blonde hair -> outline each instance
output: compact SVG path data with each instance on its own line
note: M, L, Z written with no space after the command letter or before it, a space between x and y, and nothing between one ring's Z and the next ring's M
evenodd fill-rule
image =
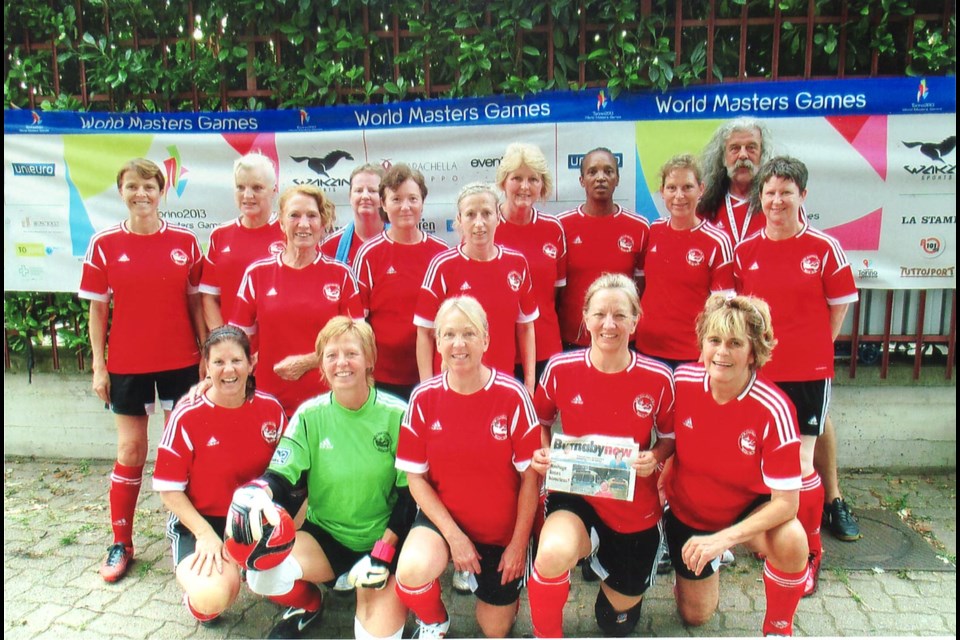
M346 316L339 315L330 319L318 334L315 344L316 355L321 359L320 374L322 378L326 379L323 369L322 362L323 351L330 342L345 336L350 336L358 341L368 365L366 373L366 381L369 386L373 386L374 382L373 372L377 356L377 352L373 330L369 324L361 320L354 320Z
M707 301L697 319L696 330L698 342L701 346L708 336L731 337L743 338L749 342L754 359L753 368L759 369L769 361L777 342L774 336L768 304L762 299L750 296L737 296L728 299L723 294L714 294Z
M672 172L680 170L690 170L694 175L695 179L698 184L702 183L701 171L697 160L692 154L680 154L672 157L660 168L660 186L661 190L664 188L666 180Z
M146 180L155 179L159 186L159 190L163 193L165 186L165 177L163 172L157 164L150 160L143 158L136 158L130 160L123 164L117 174L116 180L118 189L122 188L122 179L124 174L129 171L133 171L141 178Z
M482 182L473 182L464 186L459 193L457 199L458 219L460 215L460 205L464 199L470 196L487 193L493 201L495 209L498 204L499 200L497 193L490 184Z
M641 310L639 298L636 285L632 279L620 273L604 273L590 284L585 295L583 307L583 315L586 317L592 297L602 290L615 290L620 291L627 297L632 313L638 318L641 314Z
M553 181L546 158L538 146L526 143L511 143L506 149L496 172L496 184L503 192L506 181L510 174L524 166L529 168L539 175L542 182L541 199L545 199L553 189Z
M435 334L438 341L440 337L440 330L448 316L455 311L462 313L473 327L478 330L483 337L489 337L489 332L487 315L481 304L472 296L456 296L444 300L438 310L434 320Z
M283 217L286 205L293 196L302 195L313 199L317 204L321 217L321 222L324 229L330 228L335 218L335 207L332 201L329 200L321 189L312 185L293 185L285 189L280 197L279 203L280 215Z
M233 170L235 182L241 170L258 172L267 179L267 183L270 189L275 189L277 184L276 168L272 160L263 154L256 152L252 152L239 157L234 163Z

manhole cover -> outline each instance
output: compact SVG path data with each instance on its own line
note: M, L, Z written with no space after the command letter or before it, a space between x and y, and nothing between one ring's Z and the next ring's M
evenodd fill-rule
M902 522L896 513L883 510L857 510L856 514L863 537L856 542L842 542L832 537L825 526L822 533L824 548L823 568L839 568L851 570L869 570L880 568L886 571L913 570L918 571L956 571L955 567L939 558L929 542Z

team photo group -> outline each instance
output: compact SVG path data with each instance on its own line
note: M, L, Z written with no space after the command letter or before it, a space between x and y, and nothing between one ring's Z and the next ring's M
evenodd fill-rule
M658 574L671 572L679 619L692 627L706 623L719 607L721 569L738 544L761 560L766 607L763 635L791 635L799 601L815 593L822 559L821 526L843 541L861 537L838 486L835 431L829 412L836 340L849 305L858 299L853 272L837 240L810 225L804 210L809 171L801 159L778 154L762 121L742 118L720 125L705 149L674 156L659 170L660 193L667 216L651 221L616 204L621 171L615 154L602 146L585 152L580 168L583 204L554 216L537 209L556 188L542 149L519 141L507 146L490 182L465 185L456 200L456 247L424 231L420 222L429 189L421 172L404 164L356 166L350 177L351 221L334 233L335 205L318 186L279 187L275 162L255 152L233 162L237 217L214 230L205 255L194 233L160 217L165 171L149 159L132 159L119 168L116 185L129 217L93 236L83 263L79 297L89 300L94 392L113 411L119 445L108 491L113 540L99 573L107 583L122 579L135 555L132 530L149 450L157 447L152 486L169 512L167 534L185 608L201 625L213 625L245 588L280 605L274 628L255 631L276 638L324 637L322 614L325 589L356 592L355 638L401 638L409 618L417 638L441 638L457 632L439 583L452 562L454 589L475 595L477 624L486 637L511 636L525 587L535 637L561 638L572 572L579 569L596 588L596 635L631 636L642 614L643 596ZM159 444L147 442L148 418L159 399L166 423Z

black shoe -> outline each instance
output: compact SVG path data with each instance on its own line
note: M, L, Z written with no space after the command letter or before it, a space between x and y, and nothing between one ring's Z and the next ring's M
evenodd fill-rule
M307 611L302 608L288 608L282 615L280 619L272 628L266 638L283 639L310 637L305 635L309 627L319 622L323 609L323 605L315 611Z
M599 580L599 577L593 569L591 565L591 556L588 556L580 561L583 580L587 582L595 582Z
M843 498L836 498L831 503L824 505L823 521L827 526L833 536L843 541L855 541L862 537L859 525L852 515Z
M656 571L658 575L662 575L670 573L673 569L672 562L670 555L669 548L665 546L659 559Z

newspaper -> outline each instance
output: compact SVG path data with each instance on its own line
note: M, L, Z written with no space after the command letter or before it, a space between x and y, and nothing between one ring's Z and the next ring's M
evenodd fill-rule
M639 454L639 445L630 438L591 435L578 438L554 433L551 444L550 457L551 465L547 472L545 486L549 490L589 496L631 501L634 495L636 472L629 462Z

